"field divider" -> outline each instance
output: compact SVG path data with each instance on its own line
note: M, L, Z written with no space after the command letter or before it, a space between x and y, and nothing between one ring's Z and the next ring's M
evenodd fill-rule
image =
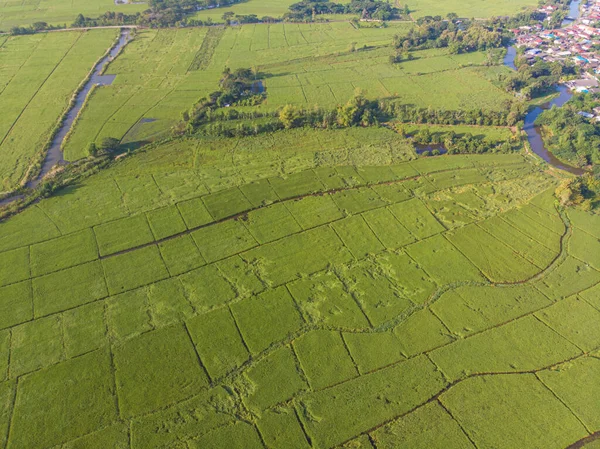
M42 41L41 39L31 51L29 55L23 62L15 71L13 75L0 90L0 95L6 89L13 79L18 73L21 69L32 57L35 52ZM3 40L2 47L8 41L8 37L4 42ZM44 35L44 39L46 36L48 35Z
M450 417L458 426L467 439L468 439L475 449L478 449L478 446L466 430L461 423L452 413L441 401L438 396L437 401L437 403L441 406Z
M581 354L543 367L530 370L503 372L489 372L473 373L447 384L444 388L427 400L421 403L409 410L383 422L339 444L339 446L342 446L350 441L360 435L368 435L386 425L391 423L412 413L423 406L439 400L442 395L458 384L470 379L487 376L512 375L516 376L531 375L535 375L539 372L556 368L564 364L571 363L581 358L592 357L590 354ZM393 364L399 364L411 359L407 359ZM597 351L600 347L593 349Z
M284 340L272 343L268 348L255 356L251 356L249 360L232 372L214 382L212 386L216 386L228 380L234 379L242 373L248 367L258 362L266 357L274 351L282 347L289 345L297 338L303 335L310 330L322 329L327 330L342 330L329 326L314 326L304 325L296 332L290 335ZM471 374L465 378L460 379L449 385L445 389L438 393L435 397L420 405L421 406L437 398L441 394L456 384L468 378L486 375L505 374L529 374L544 370L561 364L566 363L585 356L591 356L588 354L580 354L571 358L554 364L547 367L537 368L533 370L520 371L516 372L488 372ZM368 374L405 362L406 360L401 360L369 372L363 374ZM519 317L507 321L507 323L522 318L525 316L532 314L544 308L552 306L551 304L542 308ZM315 391L326 390L347 382L350 380L346 380ZM482 331L471 335L468 338L478 334L500 326L506 324L506 323L501 323ZM386 330L369 329L359 333L363 333L382 332ZM272 407L280 405L286 405L298 397L279 403ZM448 290L457 287L449 285L437 290ZM427 353L439 348L436 347L422 353L427 356ZM429 303L424 303L420 308L428 307ZM452 342L438 346L441 347L454 343ZM406 359L408 360L421 355L419 354ZM351 330L343 330L347 332L354 332ZM152 332L149 330L141 334ZM148 415L157 411L146 413ZM435 292L431 297L436 297ZM229 302L225 305L229 308ZM165 409L170 407L171 405L163 408ZM43 368L38 369L33 371L38 371ZM473 283L464 283L468 285ZM196 395L192 395L189 399ZM382 423L379 427L386 423ZM391 420L399 418L397 417Z
M11 430L13 426L14 412L15 407L17 399L18 389L20 379L18 376L14 383L14 388L11 396L11 400L9 406L8 421L8 425L6 431L6 440L5 438L6 446L4 447L8 447L10 439Z
M190 228L186 230L157 240L105 255L99 256L96 260L102 260L151 246L158 245L167 241L175 239L184 235L190 234L196 230L211 226L230 220L235 220L241 218L251 212L284 202L297 200L310 197L329 195L339 192L346 191L351 191L373 186L392 185L407 181L416 180L427 175L416 175L404 178L388 181L384 181L377 183L365 184L357 185L302 194L274 201L268 205L263 205L219 219L209 223ZM436 171L431 173L441 173L469 169L470 167L465 168L447 169ZM56 239L58 237L53 237L48 239L33 243L38 244L48 242ZM106 224L120 220L125 217L119 217L99 224ZM65 235L73 234L88 228L82 228ZM66 268L47 273L45 275L65 270L72 267ZM16 247L5 251L0 254L17 249L23 247ZM294 233L296 234L309 230L307 229ZM17 282L13 282L5 285L6 286L15 284ZM208 195L191 198L189 199L200 198ZM120 187L118 191L122 192ZM387 207L387 204L381 207ZM280 238L274 241L282 240ZM287 236L281 237L286 238Z
M149 111L158 106L161 101L162 101L169 95L175 91L175 89L173 89L169 91L163 96L155 103L149 107L141 114L140 114L138 119L133 122L133 123L127 130L123 135L119 142L123 142L122 141L133 128L140 123L140 122Z
M534 373L536 378L553 396L557 400L567 409L584 428L591 436L593 432L573 410L570 406L566 403L547 385L543 381L538 375L538 373Z
M184 320L182 324L185 331L194 350L195 356L196 354L197 361L200 367L206 376L210 383L211 388L212 387L214 383L214 381L210 375L199 354L195 344L188 327Z

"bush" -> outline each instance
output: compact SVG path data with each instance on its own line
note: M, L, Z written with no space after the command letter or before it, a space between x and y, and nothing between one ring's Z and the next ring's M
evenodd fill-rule
M99 148L103 150L104 151L111 152L116 150L119 146L121 142L117 139L112 137L106 137L102 139L102 141Z

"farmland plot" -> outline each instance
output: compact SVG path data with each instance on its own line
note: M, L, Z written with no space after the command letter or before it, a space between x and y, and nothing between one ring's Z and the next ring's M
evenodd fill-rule
M283 23L273 24L251 24L221 29L142 30L115 61L108 67L107 73L118 75L113 85L100 87L93 91L64 147L66 159L75 160L85 157L85 148L91 142L99 143L104 137L113 137L128 145L135 145L165 135L199 99L218 89L218 84L223 69L254 68L266 91L266 100L259 105L239 107L244 111L272 112L287 104L311 108L317 105L324 108L332 108L349 101L358 90L369 98L397 98L400 102L422 107L449 109L472 109L501 110L510 96L487 80L484 54L449 55L444 50L416 52L416 59L393 66L389 64L390 43L394 35L408 32L412 25L405 23L393 23L383 29L357 28L346 22L306 24ZM354 42L359 51L349 51L348 42ZM499 133L490 131L491 136Z
M124 447L222 447L323 448L374 442L379 447L536 448L537 441L561 449L598 430L594 401L579 392L577 385L598 370L590 355L599 348L597 287L600 273L584 251L593 218L573 215L574 230L565 234L565 220L547 196L537 196L556 182L518 155L448 156L415 160L404 139L389 130L293 131L231 141L216 139L175 141L129 157L0 223L0 402L8 404L0 419L8 447L84 446ZM439 220L441 197L474 209L468 225ZM516 179L505 175L517 167L530 169ZM522 421L536 429L546 426L550 431L524 431ZM83 401L89 404L84 413L73 415ZM63 386L72 385L75 397Z
M2 182L1 191L9 191L15 189L25 178L29 169L43 153L55 127L69 104L71 98L98 60L108 51L117 35L117 30L93 30L80 32L50 33L27 36L10 36L0 49L0 65L2 72L0 79L0 104L2 104L2 115L0 119L0 178Z

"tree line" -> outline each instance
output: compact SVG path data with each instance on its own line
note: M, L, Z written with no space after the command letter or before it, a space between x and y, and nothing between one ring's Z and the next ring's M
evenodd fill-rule
M433 48L448 48L451 53L462 53L483 50L505 46L509 41L509 37L501 30L487 24L468 20L459 20L455 13L449 13L446 18L428 16L417 19L417 24L405 35L398 35L394 36L393 44L396 49L404 51L409 51Z
M401 9L387 2L375 0L376 1L364 0L354 0L349 3L336 3L328 1L316 0L305 0L290 5L289 12L284 15L284 19L299 21L308 21L315 20L317 16L325 14L359 14L363 19L387 20L399 19L407 16L411 13L407 5Z

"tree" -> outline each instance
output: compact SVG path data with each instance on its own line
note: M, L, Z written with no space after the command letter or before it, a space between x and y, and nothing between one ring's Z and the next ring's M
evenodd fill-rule
M408 5L409 4L405 4L404 9L404 15L409 16L410 14L410 9Z
M228 26L231 22L232 17L233 18L235 14L231 11L226 11L222 16L222 18Z
M112 137L107 137L103 138L100 145L100 149L104 151L111 152L115 150L119 147L120 143L121 142L117 139Z
M32 27L35 31L39 31L44 30L48 28L48 24L45 22L36 22L34 23L33 23Z
M282 108L279 114L279 119L285 128L288 129L292 128L298 125L298 122L301 116L300 111L294 106L288 104Z
M92 157L96 157L98 153L98 149L95 143L94 142L90 142L87 147L86 150L88 156Z

